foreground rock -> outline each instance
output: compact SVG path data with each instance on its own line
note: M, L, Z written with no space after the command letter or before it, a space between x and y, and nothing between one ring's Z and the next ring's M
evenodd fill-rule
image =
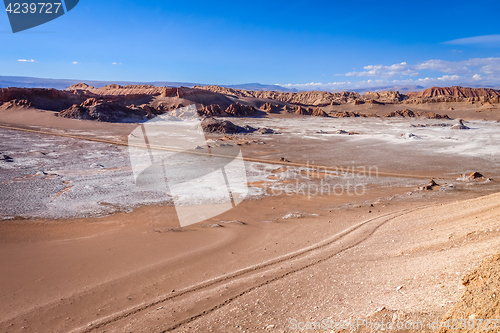
M435 188L441 186L438 184L432 179L427 185L419 187L419 190L433 190Z
M462 284L467 288L460 301L451 308L442 319L439 333L466 332L484 332L489 331L494 332L498 332L498 322L496 329L493 329L494 321L500 319L500 254L497 254L485 260L471 273L464 277ZM453 329L451 324L453 320L458 320L459 324L461 319L472 320L475 325L466 326L466 329ZM449 320L449 327L442 326ZM489 329L485 327L487 320Z
M209 118L202 120L201 125L205 133L228 134L246 133L249 132L245 128L238 126L231 122L227 120L221 120L213 118Z
M464 125L466 124L464 124L462 119L459 119L459 123L451 127L451 129L457 129L462 130L471 129L468 127Z
M148 111L141 108L133 108L125 106L115 102L98 102L94 99L89 99L79 105L74 105L58 113L57 116L64 118L80 119L85 120L94 120L104 122L127 122L142 121L149 115Z
M477 172L471 172L473 173L469 173L461 174L460 176L457 180L471 181L474 180L479 179L483 179L484 177L481 173Z
M400 135L401 138L406 139L420 139L422 138L412 133L404 133Z
M14 161L12 157L9 156L2 153L0 153L0 161L11 162L13 162Z
M261 134L281 134L278 132L274 131L274 130L269 128L263 127L264 128L260 128L254 132Z
M206 118L202 120L201 125L204 132L210 134L247 134L251 133L262 134L281 134L272 129L264 127L262 128L255 128L247 125L245 126L239 126L227 120L223 120L215 118Z

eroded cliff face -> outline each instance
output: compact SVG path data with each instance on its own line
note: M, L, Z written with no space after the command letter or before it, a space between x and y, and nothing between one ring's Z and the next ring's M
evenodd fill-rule
M390 104L418 104L448 102L479 102L483 105L500 103L500 91L486 88L447 87L443 88L435 87L419 92L403 94L396 91L368 92L361 96L355 92L343 92L335 93L319 91L293 92L256 91L227 88L218 86L174 87L158 87L150 85L132 85L122 86L113 84L99 88L95 88L84 83L78 83L65 90L28 88L8 88L0 89L0 105L4 104L3 109L18 108L33 108L61 112L60 117L119 122L149 118L185 106L195 104L202 116L255 116L258 112L255 106L267 113L291 113L316 116L328 116L321 107L347 104L364 106Z
M293 93L269 91L259 91L243 90L228 88L217 86L197 86L194 88L202 89L226 95L228 95L240 98L249 97L260 99L268 99L291 104L314 106L326 106L335 103L342 104L354 101L355 100L360 99L360 95L355 92L347 92L333 93L321 91L312 91Z
M76 103L80 103L88 98L93 96L93 94L87 91L79 90L81 91L64 91L53 89L31 88L0 88L0 103L10 102L16 100L25 102L36 108L50 110L59 111Z
M420 92L410 92L405 95L408 97L407 103L414 104L449 102L472 102L476 101L480 102L499 103L500 99L500 91L498 90L487 88L472 88L456 86L451 87L433 87Z
M389 104L398 103L408 98L407 96L396 91L385 91L381 92L368 92L366 93L362 96L365 101L374 104L380 103Z

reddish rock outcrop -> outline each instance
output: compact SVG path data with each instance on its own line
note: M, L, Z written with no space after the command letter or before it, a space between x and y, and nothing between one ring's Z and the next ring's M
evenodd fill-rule
M335 112L332 114L330 114L334 117L340 118L355 117L366 117L366 115L355 112L349 111L341 111L339 112Z
M215 116L220 116L224 114L225 116L225 111L224 113L218 104L213 104L211 105L205 106L201 108L198 112L201 115L210 117Z
M0 103L15 100L24 100L30 103L33 107L41 109L59 111L65 108L67 108L74 104L79 104L89 97L87 92L81 91L62 91L54 89L28 88L0 88Z
M500 96L500 90L498 90L487 88L472 88L457 86L451 87L433 87L425 90L421 92L410 92L405 95L411 98L426 98L446 96L450 97L467 98L476 98L487 97Z
M2 104L1 102L0 105L4 107L6 110L14 108L32 108L33 106L29 101L25 100L19 100L15 99L17 100L12 100L8 102Z
M90 86L84 83L77 83L67 88L67 90L85 90L92 89L95 87L91 86Z
M280 109L278 105L267 102L259 108L265 112L270 113L279 113L280 111Z
M256 109L252 106L250 106L242 105L238 103L234 103L229 106L225 111L225 113L231 116L241 117L246 116L252 116L256 113Z
M320 108L314 108L312 111L311 115L313 116L320 117L328 117L328 114L325 112Z
M448 115L444 114L444 115L434 113L434 112L419 111L415 111L415 112L409 109L405 109L403 110L399 110L390 112L384 115L384 117L407 117L416 118L439 119L450 119Z
M294 113L302 115L309 115L311 114L311 110L309 108L305 108L301 106L296 106L295 109Z
M143 110L146 115L147 119L151 119L158 115L164 113L160 110L156 109L150 105L148 104L144 104L137 107L142 110ZM135 109L133 106L129 106L129 108L134 110Z
M433 87L420 92L410 92L406 94L409 98L409 99L403 102L410 104L434 103L445 102L483 102L498 103L500 95L500 90L498 90L487 88L472 88L457 86L451 87Z
M381 105L385 104L374 99L370 99L365 101L367 104L380 105Z
M80 105L86 107L93 106L99 103L98 102L95 98L90 98L86 100Z

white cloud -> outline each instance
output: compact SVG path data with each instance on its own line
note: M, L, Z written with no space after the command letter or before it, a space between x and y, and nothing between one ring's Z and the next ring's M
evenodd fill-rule
M326 91L337 90L344 90L365 89L383 87L406 86L414 86L418 85L426 87L437 86L466 85L476 85L480 84L489 85L500 85L500 79L483 78L480 74L475 74L473 75L444 75L437 77L411 78L401 79L373 79L358 81L344 81L325 83L315 82L300 84L278 84L281 86L287 88L294 88L300 90L322 90Z
M72 62L72 64L77 65L78 63L79 62L76 61Z
M112 65L121 65L121 63L113 62Z
M25 59L18 59L19 62L29 62L33 63L36 62L32 59L29 60Z
M365 71L357 72L351 72L343 74L335 74L335 76L340 76L351 77L352 80L325 83L317 82L290 84L280 84L280 86L302 90L341 90L364 89L372 87L389 87L401 85L419 85L427 87L435 86L468 85L500 86L500 58L491 57L489 58L473 58L468 60L458 61L449 61L437 59L432 59L413 65L404 62L388 66L380 65L369 65L364 67ZM353 77L367 77L367 80L357 80Z
M492 34L494 35L486 35L457 39L445 42L445 44L459 45L463 45L486 46L493 46L500 47L500 35L496 34Z
M470 73L470 71L463 62L453 62L441 60L429 60L418 64L414 67L418 70L430 70L443 72L448 73L461 74Z
M419 74L413 67L408 65L405 61L401 63L395 64L389 66L379 65L369 65L364 67L365 71L357 72L355 71L344 74L346 76L374 76L383 77L406 76L415 76Z
M437 59L433 59L422 62L415 65L410 65L404 62L388 66L380 65L369 65L364 67L365 71L358 72L354 71L343 74L336 74L336 76L359 77L371 77L388 78L392 77L417 76L421 75L420 71L427 70L456 75L463 75L467 74L472 75L480 72L486 74L500 74L500 58L491 57L489 58L474 58L462 61L449 61Z
M470 74L474 73L478 71L482 72L486 74L491 74L500 72L500 58L495 58L491 57L489 58L475 58L463 61L456 61L458 62L439 60L429 60L418 64L414 67L418 70L431 70L454 74Z

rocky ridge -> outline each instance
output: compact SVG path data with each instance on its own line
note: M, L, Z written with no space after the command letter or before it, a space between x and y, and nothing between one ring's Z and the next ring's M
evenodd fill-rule
M320 91L312 91L293 93L269 91L258 91L244 90L215 86L196 86L192 88L202 89L221 94L228 95L240 98L248 97L273 100L285 103L312 106L327 106L335 103L344 104L361 98L357 92L347 92L335 93Z
M113 84L98 88L82 83L78 83L64 90L33 88L0 88L0 103L3 109L16 108L34 108L59 112L61 117L107 121L128 121L132 119L149 118L185 106L195 104L201 116L255 116L259 112L253 105L259 106L262 113L290 113L315 116L354 117L374 116L350 111L329 111L328 115L323 108L343 104L363 105L392 104L416 104L446 102L479 102L486 107L495 108L493 104L500 102L500 91L487 88L474 88L454 87L444 88L434 87L418 93L402 94L396 91L368 92L361 96L355 92L343 92L335 93L320 91L297 92L253 91L215 86L175 87L158 87L151 85L130 85L122 86ZM390 112L384 117L422 117L434 119L448 119L448 115L440 115L432 112L412 111L407 109Z
M451 87L433 87L420 92L410 92L406 93L407 99L404 103L417 104L429 103L448 102L479 102L500 103L500 91L498 90L487 88L472 88L457 86Z

